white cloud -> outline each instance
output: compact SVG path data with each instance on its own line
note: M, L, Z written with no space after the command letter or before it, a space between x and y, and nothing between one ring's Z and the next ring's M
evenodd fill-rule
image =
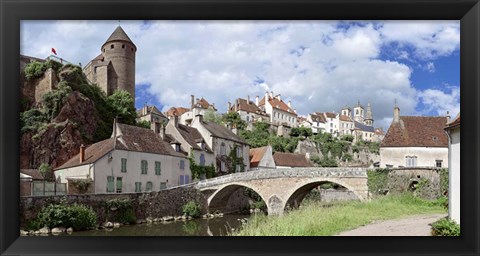
M424 69L431 73L434 73L436 70L435 66L433 62L429 62L425 65Z
M450 86L445 87L450 91L446 92L436 89L428 89L418 93L421 103L426 107L421 111L425 114L429 114L430 112L434 112L434 114L444 116L448 111L451 117L456 116L460 111L460 87Z
M136 85L154 97L165 110L171 106L188 106L191 93L199 98L204 97L215 105L223 113L228 101L232 102L238 97L262 97L267 89L281 94L285 101L291 100L298 113L303 115L315 111L338 111L345 105L353 106L359 99L363 105L371 102L376 124L388 127L392 114L394 100L397 99L403 114L414 114L419 98L411 82L412 68L400 62L379 59L382 46L394 42L415 47L414 54L402 48L398 50L398 59L417 57L428 59L447 54L458 48L458 22L429 23L425 22L387 22L380 25L366 22L339 28L338 22L293 21L283 22L260 21L154 21L146 23L139 21L122 21L121 25L138 48L136 58ZM55 47L61 57L72 62L85 64L100 53L101 46L119 23L115 21L88 22L68 21L55 22L41 21L23 21L21 25L21 53L38 57L49 56L51 47Z

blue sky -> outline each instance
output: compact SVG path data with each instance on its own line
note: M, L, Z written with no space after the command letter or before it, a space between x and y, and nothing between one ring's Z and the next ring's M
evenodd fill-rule
M215 104L220 112L225 112L228 102L232 102L238 97L254 99L256 95L262 97L266 90L282 95L282 99L289 101L301 116L316 111L340 111L344 105L352 107L359 101L365 106L370 101L375 121L374 126L387 129L392 119L393 105L396 99L403 115L445 115L448 110L453 118L460 110L460 25L459 21L363 21L359 22L343 21L119 21L121 25L137 46L136 63L136 107L140 108L144 104L154 105L164 111L173 106L189 107L190 94L202 97ZM56 49L59 56L71 62L85 65L100 53L100 47L118 25L118 21L21 21L21 54L43 58L49 56L52 47Z

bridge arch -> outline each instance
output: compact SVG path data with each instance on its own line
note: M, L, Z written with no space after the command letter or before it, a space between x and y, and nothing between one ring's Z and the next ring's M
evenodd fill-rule
M286 210L289 208L293 209L298 207L305 197L310 191L323 184L327 183L331 183L339 185L354 193L355 196L361 201L365 200L361 194L355 189L354 189L348 184L337 179L321 178L313 179L307 182L305 182L293 187L288 194L288 198L285 203L284 210Z
M247 188L250 189L259 195L263 202L267 205L267 202L264 197L260 191L254 187L244 183L230 183L219 188L215 192L209 196L208 201L208 207L209 211L219 210L222 212L224 212L228 205L229 200L232 195L241 189Z

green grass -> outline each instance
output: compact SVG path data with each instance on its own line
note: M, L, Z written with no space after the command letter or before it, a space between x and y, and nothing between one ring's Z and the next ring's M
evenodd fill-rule
M246 236L327 236L334 235L340 232L353 229L370 223L375 220L382 220L395 219L406 216L411 215L435 213L445 213L446 211L439 200L435 201L427 201L417 198L410 194L393 196L392 195L366 202L353 201L345 202L338 202L330 206L317 202L309 202L299 209L292 211L281 216L271 216L259 215L252 217L244 227L231 235Z

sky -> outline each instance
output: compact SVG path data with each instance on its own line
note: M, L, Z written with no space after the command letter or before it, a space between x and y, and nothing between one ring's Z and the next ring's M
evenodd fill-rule
M375 127L382 127L386 131L391 123L395 101L399 107L401 115L445 116L448 110L452 119L460 110L460 21L454 21L21 21L20 54L46 59L51 53L51 48L55 48L58 56L72 63L85 65L100 53L100 47L120 24L137 47L136 58L136 107L140 108L145 104L157 106L163 112L172 107L190 107L190 94L198 98L204 97L222 113L226 111L228 102L234 102L236 98L262 98L268 90L281 95L283 101L291 101L298 114L304 116L312 112L340 112L343 106L354 107L358 101L364 106L371 104Z

